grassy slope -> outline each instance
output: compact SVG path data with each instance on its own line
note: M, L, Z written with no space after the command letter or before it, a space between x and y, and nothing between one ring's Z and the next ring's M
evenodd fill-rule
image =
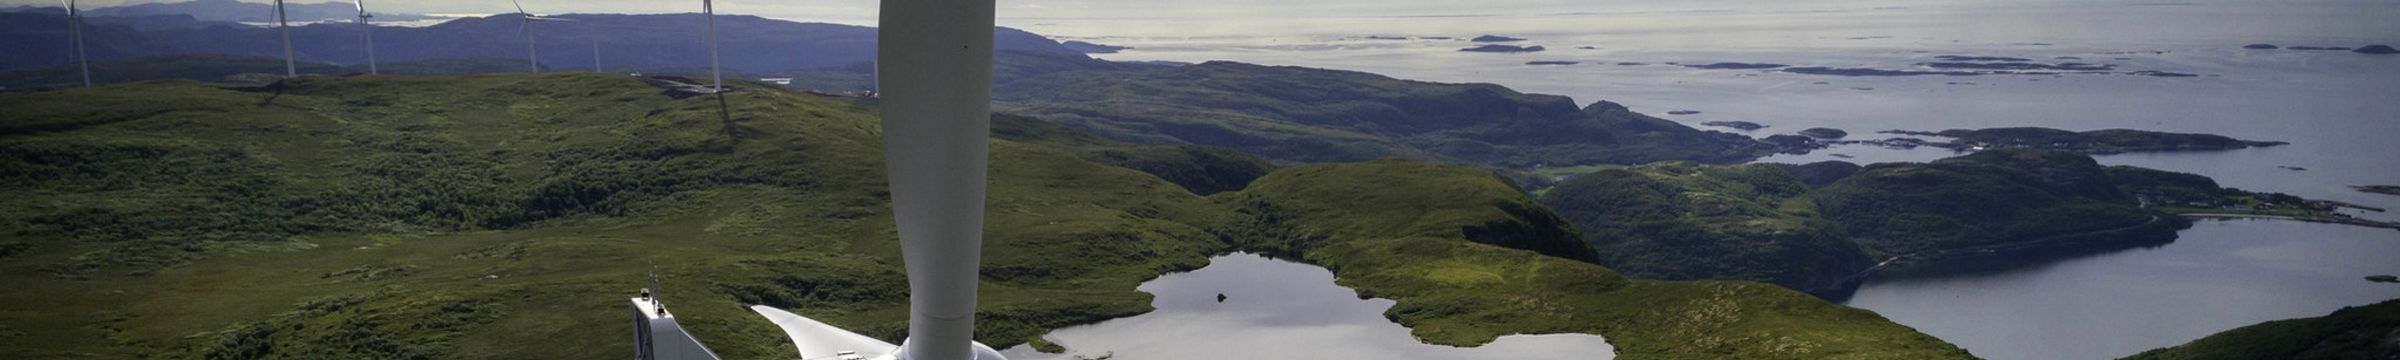
M2173 232L2184 226L2180 219L2141 208L2133 196L2117 186L2107 171L2087 156L2068 153L2025 150L1993 150L1926 163L1875 164L1817 191L1815 196L1823 212L1843 225L1871 255L1884 256L1929 250L1989 245L2134 227L2136 232L2110 237L2126 241L2172 240Z
M1969 357L1964 351L1865 311L1843 307L1773 285L1741 281L1660 281L1629 279L1598 265L1465 241L1465 227L1502 223L1535 224L1559 220L1498 176L1476 169L1392 160L1363 163L1307 166L1282 170L1257 181L1249 190L1216 197L1241 209L1236 228L1252 231L1232 236L1242 247L1297 258L1333 269L1340 283L1367 295L1399 301L1386 315L1412 327L1414 335L1437 344L1468 345L1485 343L1500 335L1573 332L1600 333L1608 337L1622 359L1747 358L1935 359ZM1582 243L1566 234L1522 237L1539 247Z
M2320 317L2273 321L2229 330L2182 345L2148 351L2125 358L2135 360L2154 360L2327 359L2388 359L2400 352L2400 320L2400 299L2369 305L2344 308L2326 316Z
M0 123L0 196L23 200L0 205L2 301L20 305L0 314L0 345L37 357L282 358L595 358L625 354L623 302L654 266L667 280L665 297L697 335L729 359L790 357L779 332L740 306L772 304L891 340L904 332L904 283L885 203L872 106L776 90L733 94L734 127L718 122L711 98L674 100L622 76L571 75L306 79L278 92L186 82L159 82L56 92L0 95L10 113ZM1133 287L1161 273L1203 265L1207 254L1237 249L1297 255L1335 269L1345 285L1401 301L1392 314L1430 342L1474 345L1510 333L1605 332L1627 358L1964 358L1956 348L1873 315L1759 283L1630 281L1600 266L1461 239L1588 258L1573 229L1490 172L1397 161L1284 169L1239 192L1204 198L1151 174L1108 164L1111 150L1190 157L1206 151L1119 145L999 120L978 338L999 347L1019 343L1050 328L1145 312L1150 298ZM1216 179L1248 179L1202 166L1168 166Z
M1587 234L1599 253L1603 264L1639 277L1667 279L1740 279L1766 281L1798 289L1829 287L1874 263L1834 223L1819 216L1807 194L1809 186L1776 165L1711 166L1677 162L1647 165L1627 170L1610 170L1574 177L1542 194L1540 201L1570 219Z
M732 100L740 141L729 140L709 98L674 100L628 78L596 75L309 79L281 93L236 91L199 83L170 82L0 96L9 112L0 145L6 156L6 240L17 250L0 261L0 280L12 288L0 300L22 306L0 314L0 343L36 356L254 357L594 358L624 354L623 303L654 264L668 279L666 296L698 335L731 358L789 357L788 344L740 305L766 302L891 339L903 328L902 280L883 195L876 127L867 107L786 92L738 92ZM1166 270L1196 267L1225 246L1193 223L1215 223L1222 212L1200 198L1148 174L1087 161L1074 149L996 141L982 339L996 345L1011 345L1049 328L1148 311L1148 296L1132 288Z

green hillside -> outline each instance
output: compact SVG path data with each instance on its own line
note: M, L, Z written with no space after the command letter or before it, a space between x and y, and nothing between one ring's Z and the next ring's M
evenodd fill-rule
M1993 150L1925 163L1882 163L1864 167L1836 162L1795 165L1761 164L1732 166L1662 163L1576 176L1542 191L1541 201L1583 229L1604 264L1636 276L1665 279L1735 279L1765 281L1822 294L1839 294L1859 274L1880 263L1901 266L1965 256L2031 256L2041 251L2112 247L2169 242L2189 221L2170 213L2184 206L2212 207L2254 198L2281 204L2307 203L2287 195L2251 193L2219 187L2206 177L2130 167L2102 167L2086 155L2038 150Z
M666 297L699 336L732 358L789 357L779 332L740 306L753 303L776 305L889 339L904 328L904 286L883 187L876 125L869 106L780 91L737 93L732 99L734 125L722 125L709 98L674 100L630 78L598 75L491 76L304 79L278 89L170 82L0 96L8 112L0 141L7 205L0 209L10 255L0 259L1 300L20 305L0 315L0 343L36 357L285 358L597 358L628 353L622 307L653 265L667 278ZM1199 197L1148 174L1084 160L1083 150L1003 140L996 141L982 339L995 345L1010 345L1054 327L1146 312L1149 297L1132 287L1163 271L1196 267L1225 246L1201 227L1224 213Z
M1765 281L1797 289L1814 289L1837 286L1849 276L1874 264L1836 224L1819 216L1807 194L1810 186L1777 165L1711 166L1680 162L1670 162L1576 176L1546 191L1540 201L1564 215L1585 232L1598 251L1602 264L1640 277L1668 279L1743 279Z
M2125 358L2131 360L2234 360L2257 359L2324 360L2361 360L2388 359L2400 354L2400 299L2369 305L2344 308L2326 316L2274 321L2229 330L2182 345L2153 350Z
M721 121L714 98L674 99L629 77L586 74L307 78L259 88L175 80L0 96L0 185L0 281L1 346L31 358L394 358L549 359L614 357L629 353L623 307L653 268L666 279L663 297L694 333L727 358L789 358L791 349L777 330L742 306L767 303L892 341L904 334L906 286L889 216L873 102L823 98L751 83L727 98L731 114ZM1401 301L1391 314L1430 342L1465 345L1513 333L1601 332L1628 358L1965 358L1959 349L1873 315L1761 283L1636 281L1587 262L1592 253L1573 227L1488 171L1401 161L1275 169L1241 153L1194 146L1124 144L1021 117L998 116L977 338L996 346L1016 345L1054 328L1147 312L1150 296L1134 286L1162 273L1204 266L1208 255L1238 250L1282 254L1334 268L1344 285Z
M1003 63L1004 79L995 88L996 100L1004 109L1088 129L1102 136L1141 143L1186 143L1234 148L1283 162L1348 162L1397 157L1513 169L1531 168L1535 165L1634 164L1665 160L1739 162L1763 154L1764 145L1740 135L1700 131L1626 110L1606 101L1582 109L1567 97L1521 93L1492 84L1447 84L1402 80L1369 73L1219 62L1182 66L1133 65L1082 60L1093 64L1067 64L1020 56Z
M1582 247L1571 228L1496 174L1471 168L1381 159L1368 163L1316 165L1282 170L1261 179L1241 193L1219 198L1239 209L1233 237L1245 249L1294 258L1333 269L1339 283L1369 296L1398 300L1385 315L1411 327L1416 337L1437 344L1475 346L1508 334L1599 333L1607 337L1622 359L1758 358L1919 359L1971 358L1965 351L1866 311L1844 307L1774 285L1742 281L1665 281L1628 279L1605 267L1554 256L1542 256L1492 245L1560 252Z
M1992 150L1926 163L1892 163L1871 165L1816 192L1815 197L1821 211L1844 227L1870 255L1887 256L1921 251L1995 245L2048 238L2072 237L2111 242L2171 241L2175 231L2189 225L2184 220L2142 208L2133 196L2119 187L2106 169L2087 156L2069 153L2027 150Z

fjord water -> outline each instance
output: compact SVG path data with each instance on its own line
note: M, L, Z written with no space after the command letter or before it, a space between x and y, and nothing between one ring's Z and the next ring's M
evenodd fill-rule
M2362 305L2400 297L2400 285L2365 282L2359 274L2394 272L2393 254L2400 254L2400 242L2391 238L2390 230L2353 227L2326 227L2283 220L2201 221L2168 246L2045 260L2007 260L1946 266L1885 275L1869 281L1846 303L1871 310L1992 359L2106 359L2179 344L2222 330L2272 320L2320 316L2340 307Z
M2400 55L2364 55L2344 51L2248 50L2246 43L2349 47L2400 43L2400 3L2369 0L2299 1L2025 1L2003 0L1795 2L1746 0L1601 2L1544 0L1461 2L1412 7L1362 0L1291 2L1244 1L1181 16L1175 4L1055 2L1043 9L1007 9L1004 24L1056 36L1135 48L1107 59L1193 62L1219 60L1356 70L1425 81L1498 83L1526 92L1569 95L1581 101L1609 100L1693 126L1712 120L1745 120L1772 126L1746 135L1787 134L1813 126L1846 129L1855 140L1893 137L1874 131L2033 126L2078 130L2118 128L2220 134L2243 139L2293 142L2287 146L2233 151L2104 155L2100 162L2202 174L2227 186L2400 209L2400 197L2355 192L2352 186L2400 183ZM2400 297L2399 287L2362 281L2364 275L2400 273L2400 231L2277 221L2206 221L2165 246L2028 262L1961 264L1871 279L1846 303L1869 309L1993 359L2111 359L2266 320L2323 315L2336 309ZM2050 63L2073 62L2115 65L2110 74L1863 77L1794 74L1769 70L1707 70L1668 65L1734 62L1908 70L1942 55L2005 56ZM1926 161L1956 155L1939 149L1899 150L1849 145L1806 155L1778 155L1761 162ZM1549 50L1518 54L1458 52L1480 34L1512 35ZM2142 69L2186 73L2196 77L2156 77L2125 74ZM2352 212L2367 219L2400 220L2400 213ZM1528 61L1576 61L1575 65L1527 66ZM1700 115L1664 116L1671 110L1697 110Z
M1600 336L1577 334L1529 335L1506 336L1483 346L1464 348L1422 344L1409 334L1409 330L1380 315L1395 303L1386 299L1359 299L1355 291L1335 284L1333 274L1324 268L1245 254L1232 254L1213 258L1209 266L1190 272L1164 275L1138 288L1154 295L1155 312L1053 331L1044 337L1069 348L1066 354L1041 354L1024 345L1003 351L1010 359L1067 359L1111 354L1124 359L1396 359L1613 359L1613 348ZM1218 302L1217 294L1225 294L1226 300Z

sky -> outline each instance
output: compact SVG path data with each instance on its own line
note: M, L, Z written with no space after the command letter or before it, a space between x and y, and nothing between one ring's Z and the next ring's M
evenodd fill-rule
M1615 11L1720 6L1778 6L1793 2L1776 0L1489 0L1467 1L1443 0L1417 1L1202 0L996 0L1001 23L1097 17L1121 18L1268 17L1328 18L1370 16L1423 16L1509 13L1584 8L1611 9ZM720 0L715 3L720 14L747 14L789 20L872 25L880 0ZM700 11L699 0L520 0L530 12L551 14L568 13L672 13ZM367 5L374 11L402 13L480 15L514 11L508 0L369 0ZM90 8L142 3L181 2L186 0L78 0L81 7ZM1803 2L1814 5L1905 2L1900 0L1824 0ZM54 5L58 2L41 0L0 0L0 6ZM1944 2L1956 0L1915 0L1910 3ZM314 3L327 1L297 0L293 3ZM270 0L241 0L247 2L266 3Z

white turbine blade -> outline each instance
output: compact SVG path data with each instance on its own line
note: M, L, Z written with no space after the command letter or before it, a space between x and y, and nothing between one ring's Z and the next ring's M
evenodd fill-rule
M363 5L363 0L354 0L354 4L357 10L360 17L366 17L367 13Z
M909 333L903 357L916 360L975 360L978 352L972 343L989 160L990 106L995 4L992 0L885 0L881 2L877 73L882 93L883 135L891 198L911 290Z
M754 305L750 308L781 328L792 341L803 359L827 358L843 351L850 351L867 358L874 358L894 353L898 350L898 346L846 330L773 307L764 305Z
M511 0L512 3L518 11L519 14L526 14L530 17L530 13L523 8L521 4L516 0Z

